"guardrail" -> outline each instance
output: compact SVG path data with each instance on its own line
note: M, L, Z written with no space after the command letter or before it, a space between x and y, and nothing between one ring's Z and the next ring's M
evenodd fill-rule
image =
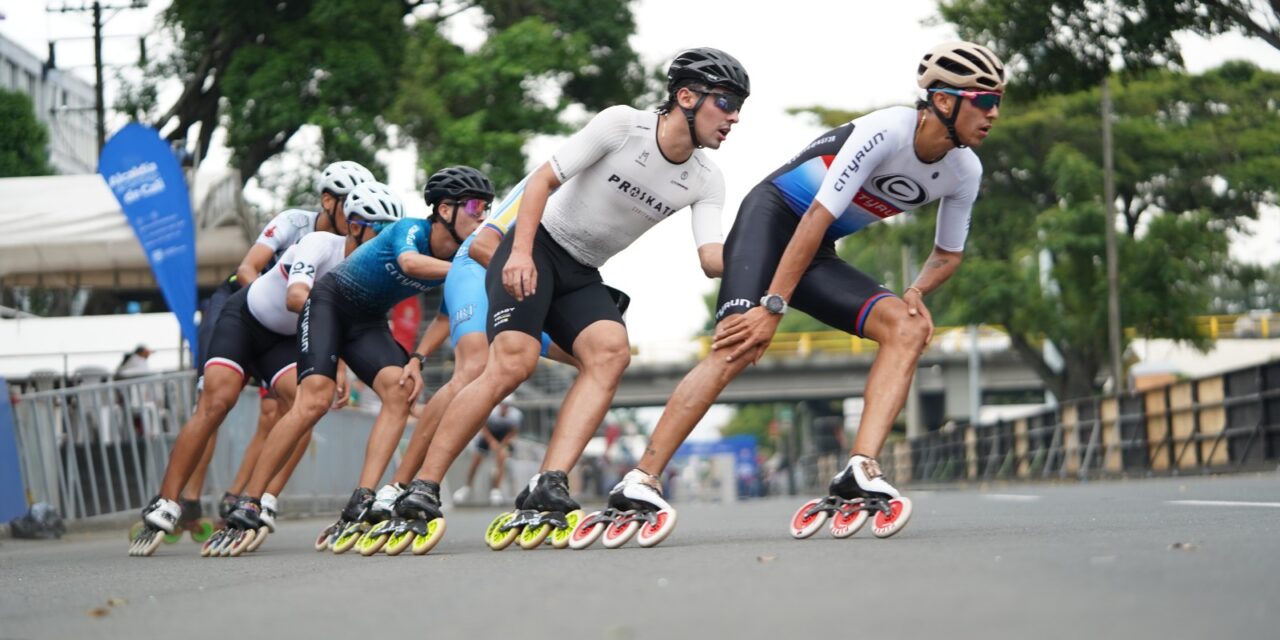
M1198 473L1274 467L1280 456L1280 361L1209 377L1184 381L1119 397L1098 397L1063 403L1055 408L1016 419L983 425L960 425L894 445L882 458L886 473L898 481L975 481L997 479L1070 479Z

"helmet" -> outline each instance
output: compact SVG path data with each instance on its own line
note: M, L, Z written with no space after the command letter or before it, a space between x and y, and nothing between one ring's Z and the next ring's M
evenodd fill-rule
M347 196L355 186L365 182L374 182L375 178L370 171L358 163L351 161L339 161L328 165L322 172L318 181L318 192L328 192L338 196Z
M704 47L686 50L677 55L667 73L669 94L673 94L680 86L689 81L702 83L711 87L718 86L724 87L745 98L750 95L750 82L747 72L737 59L718 49Z
M404 211L402 199L384 184L374 181L368 181L357 185L346 197L344 208L345 213L349 216L354 215L371 222L395 222L402 219Z
M925 54L917 70L917 82L920 89L928 89L936 83L940 83L957 88L969 88L994 91L1003 90L1005 83L1005 72L1003 63L990 49L974 43L962 41L953 41L938 45Z
M430 176L424 190L424 199L430 207L447 198L475 197L491 201L495 198L495 191L492 183L484 173L471 167L461 165L440 170Z

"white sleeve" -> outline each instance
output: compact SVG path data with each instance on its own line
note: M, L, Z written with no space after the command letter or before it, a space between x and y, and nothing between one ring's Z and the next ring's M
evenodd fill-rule
M317 233L306 236L297 244L289 248L281 259L282 263L290 264L289 275L286 288L299 282L313 288L319 263L324 259L325 249L324 234Z
M692 217L692 228L696 246L700 247L710 243L723 243L723 237L721 220L725 197L725 188L724 177L717 168L712 174L704 188L703 197L691 205Z
M575 134L553 154L550 160L551 167L562 184L583 170L592 165L608 153L618 150L624 145L634 122L635 109L624 105L607 108L598 114L582 129Z
M834 217L839 218L848 207L866 179L880 163L893 154L898 146L897 135L880 121L869 118L867 122L855 122L855 127L832 162L814 200L823 205Z
M295 210L287 210L275 216L259 235L254 243L268 246L275 253L296 243L299 234L311 230L298 222L305 220L305 215Z
M980 185L982 171L980 163L972 175L956 193L945 196L940 200L935 231L935 246L946 251L963 252L971 222L972 207L976 200Z

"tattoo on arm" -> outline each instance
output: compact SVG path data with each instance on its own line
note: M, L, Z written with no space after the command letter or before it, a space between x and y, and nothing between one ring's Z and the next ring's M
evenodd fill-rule
M950 263L950 259L946 258L938 258L930 260L926 263L926 269L932 270L933 269L938 269L943 267Z

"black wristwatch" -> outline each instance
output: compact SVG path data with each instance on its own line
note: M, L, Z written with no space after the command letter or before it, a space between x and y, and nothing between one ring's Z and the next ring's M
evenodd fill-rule
M788 310L788 305L784 298L778 294L769 293L762 297L759 304L768 312L775 315L782 315Z
M416 360L420 363L420 368L425 366L425 362L428 356L420 353L415 352L409 355L410 360Z

